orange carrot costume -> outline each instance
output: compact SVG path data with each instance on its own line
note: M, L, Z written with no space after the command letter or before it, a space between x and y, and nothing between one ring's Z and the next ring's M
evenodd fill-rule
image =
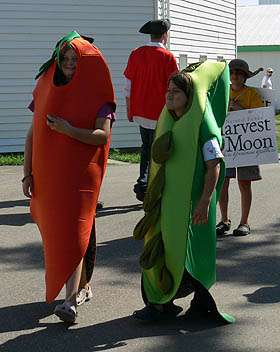
M47 70L41 76L33 93L35 105L33 128L33 143L32 168L34 183L34 188L31 206L31 212L34 220L38 225L43 240L46 274L46 297L47 303L53 301L85 255L89 244L91 231L95 224L95 209L108 157L110 140L105 146L94 146L80 142L65 135L51 130L46 123L47 114L63 118L77 128L94 129L97 111L106 103L114 103L114 93L109 70L100 51L78 35L71 39L71 45L77 53L77 66L72 80L64 86L56 86L53 81L57 65L57 59L50 62Z

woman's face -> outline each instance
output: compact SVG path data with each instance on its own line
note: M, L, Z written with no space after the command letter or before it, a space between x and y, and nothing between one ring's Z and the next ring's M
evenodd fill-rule
M187 103L187 98L183 90L182 90L176 86L174 82L170 80L166 95L166 105L169 110L171 110L175 111L177 115L179 114L183 114Z
M240 88L244 85L246 78L246 76L245 74L242 70L238 70L234 69L230 71L230 78L231 82L234 87Z
M67 80L71 80L73 76L76 69L77 63L77 56L75 50L71 48L68 48L61 56L60 65L61 63L61 68L62 70L64 75L66 76Z

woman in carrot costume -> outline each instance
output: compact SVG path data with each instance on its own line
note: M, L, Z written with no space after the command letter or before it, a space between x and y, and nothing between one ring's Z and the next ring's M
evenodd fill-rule
M90 297L91 293L88 283L92 273L95 254L95 209L109 153L112 115L115 109L114 94L110 73L106 63L100 51L75 31L70 33L58 42L51 59L42 66L36 78L40 77L33 92L34 108L34 119L26 139L23 187L24 194L31 198L31 213L41 232L44 248L46 275L46 302L53 301L66 283L66 295L65 302L55 307L55 314L65 321L71 323L75 321L77 314L77 295L80 288L86 291L85 299Z
M133 313L135 318L146 321L156 320L178 315L183 309L173 304L173 300L195 292L187 316L199 315L217 318L225 322L234 322L233 317L219 312L209 290L216 280L216 235L215 230L216 206L224 176L224 168L223 157L220 149L222 141L221 128L226 117L229 97L229 71L226 62L205 62L191 65L181 72L170 78L166 98L166 106L162 112L158 122L152 149L148 186L143 205L146 214L133 231L135 239L144 239L144 248L140 260L142 271L142 294L146 307Z

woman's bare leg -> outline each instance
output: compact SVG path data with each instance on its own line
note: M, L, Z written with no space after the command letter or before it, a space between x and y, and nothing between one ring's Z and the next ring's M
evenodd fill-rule
M83 264L83 257L82 259L76 268L72 275L66 283L66 296L65 300L70 302L76 305L76 296L78 292L79 288L79 285L81 280L81 276Z
M86 272L86 270L85 261L83 261L81 276L80 282L79 285L79 289L85 288L86 289L88 288L89 284L87 281Z

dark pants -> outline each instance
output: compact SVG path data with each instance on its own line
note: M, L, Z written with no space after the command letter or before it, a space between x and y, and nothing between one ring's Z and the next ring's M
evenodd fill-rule
M183 276L180 286L176 294L170 303L175 299L181 298L185 297L194 292L194 296L191 302L191 307L204 311L218 312L217 309L216 304L213 298L209 292L199 281L194 278L185 270ZM145 293L143 285L143 281L141 278L141 291L143 300L146 305L151 305L148 300Z
M137 178L137 182L134 186L134 192L137 193L146 193L148 175L150 159L151 155L151 148L153 140L154 134L154 130L150 129L147 129L140 126L140 132L142 143L141 149L140 168L140 175L138 179Z

